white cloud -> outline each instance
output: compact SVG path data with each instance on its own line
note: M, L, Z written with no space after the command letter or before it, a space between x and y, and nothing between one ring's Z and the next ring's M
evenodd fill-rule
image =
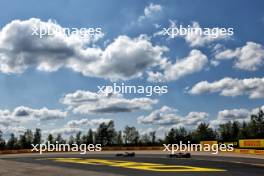
M214 126L212 127L216 127L220 124L223 124L228 122L231 121L229 122L239 121L237 122L249 121L252 114L254 114L258 113L259 109L260 109L264 110L264 106L263 106L259 108L255 108L251 110L241 108L239 109L226 109L218 112L218 114L217 118L211 121L210 120L210 125Z
M206 44L208 44L216 41L228 39L231 37L227 35L219 35L221 32L221 28L206 28L209 32L210 30L210 35L205 35L205 27L202 31L202 35L196 32L197 33L186 33L188 34L184 37L187 43L189 43L191 47L204 46ZM191 27L194 28L201 28L200 24L197 22L193 22Z
M51 110L46 108L37 109L33 109L28 107L23 106L19 106L12 111L8 110L0 110L0 129L4 130L5 134L16 133L14 134L19 134L25 131L26 130L26 126L31 126L36 123L33 122L45 122L53 120L66 118L68 112L64 112L56 109Z
M246 109L233 109L231 110L225 110L218 112L218 118L221 119L226 120L224 121L235 120L244 119L248 117L250 113L251 112Z
M253 71L258 70L264 63L264 50L263 46L257 43L251 42L247 42L246 45L237 48L233 50L229 49L221 50L215 53L215 60L219 61L221 60L225 60L234 59L234 67L242 70Z
M252 114L257 114L261 108L262 111L264 111L264 105L258 108L254 108L252 111L251 110Z
M7 127L18 124L19 123L18 119L13 118L13 117L9 110L0 110L0 125L6 128Z
M39 121L51 120L62 119L67 117L67 112L64 112L57 109L48 109L44 107L45 108L37 109L33 109L28 107L22 106L18 106L20 107L16 107L13 111L5 110L0 110L0 122L3 126L4 123L6 126L9 126L15 123L16 123L29 120L41 120Z
M156 140L159 139L164 139L165 134L171 129L171 127L165 126L160 126L156 128L149 128L143 129L139 129L139 132L141 135L148 134L151 132L155 132L156 134Z
M185 125L196 126L202 122L206 121L208 116L209 116L209 114L205 112L189 112L184 118L183 116L182 123Z
M94 93L94 92L78 90L77 92L67 94L60 100L62 104L68 105L70 109L73 109L73 112L76 113L86 114L91 113L110 113L129 112L141 110L148 110L152 108L152 105L157 103L158 101L157 100L153 100L149 98L137 98L127 99L123 97L123 95L115 93L110 93L110 94L99 92L101 93Z
M201 71L205 66L208 62L208 60L207 56L202 53L201 51L195 49L190 52L190 53L187 57L177 60L173 65L170 61L161 63L162 64L161 68L165 71L163 73L150 71L148 72L149 78L148 76L148 81L155 82L164 82L176 80L187 75L197 72Z
M102 123L107 123L111 121L113 119L107 119L102 118L98 119L90 119L92 120L87 119L73 120L69 121L66 126L68 126L73 128L85 126L96 126Z
M178 112L177 111L176 109L173 109L169 107L165 106L164 105L161 109L155 110L152 112L147 116L142 116L138 117L138 122L144 124L152 124L165 125L169 125L173 124L180 123L180 117L174 113Z
M56 33L52 36L44 36L42 39L37 36L32 36L33 28L36 27L42 26L42 28L58 28L62 29L62 27L50 21L46 22L33 18L25 21L15 20L4 26L0 32L0 72L9 74L12 73L21 73L30 67L34 67L42 71L50 72L55 71L62 67L68 68L81 73L86 76L97 77L114 80L125 80L140 77L146 69L156 66L163 60L163 53L169 49L163 46L153 46L149 38L142 35L136 38L131 38L127 36L118 36L114 41L110 43L103 49L93 44L102 36L89 37L87 38L72 34L70 35L66 35L62 33Z
M140 16L138 19L139 22L141 22L147 19L150 19L155 17L156 15L156 14L160 13L163 9L163 7L161 5L157 4L150 3L149 5L145 7L144 11L144 15Z
M83 130L79 128L63 127L62 128L58 128L50 130L48 130L44 131L44 134L62 134L64 136L74 135L79 132Z
M74 135L78 133L79 132L87 132L88 128L87 129L88 125L93 131L96 131L96 128L91 128L97 126L102 123L107 123L111 121L113 119L98 118L100 119L90 119L92 120L87 119L73 120L67 122L67 124L59 128L47 130L44 131L44 134L61 134L66 137L69 137L70 135Z
M240 79L236 79L227 77L220 80L210 83L206 81L203 81L196 84L189 91L190 94L200 94L208 92L211 93L218 93L223 96L229 96L233 97L243 95L249 96L249 98L253 99L260 98L264 98L264 78L256 78Z
M34 109L22 106L15 108L12 114L13 117L20 118L30 118L40 120L51 120L62 119L67 117L67 113L66 111L64 112L60 110L56 109L48 109L44 107L45 108L38 109Z
M16 135L24 133L26 131L26 127L25 129L24 127L20 125L15 125L17 126L13 125L8 126L2 125L0 122L0 131L1 129L4 134L4 138L8 139L10 138L10 134L12 133Z
M208 114L209 113L201 112L189 112L186 116L182 116L178 114L176 109L171 108L167 106L163 106L162 108L155 110L148 115L146 116L142 116L138 117L138 123L144 124L163 125L183 126L195 126L204 121L207 120Z

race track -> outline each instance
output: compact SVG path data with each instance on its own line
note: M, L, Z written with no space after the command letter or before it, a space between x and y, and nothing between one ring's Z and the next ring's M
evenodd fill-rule
M138 154L134 157L116 157L114 153L112 154L91 154L87 155L71 154L33 155L35 156L26 155L18 156L0 157L1 160L12 161L27 163L37 164L45 166L53 166L71 169L76 169L86 171L90 171L107 174L129 176L170 176L174 175L187 176L195 175L200 176L205 176L209 175L218 176L264 176L264 159L236 157L226 157L202 156L196 155L189 159L168 158L163 154Z

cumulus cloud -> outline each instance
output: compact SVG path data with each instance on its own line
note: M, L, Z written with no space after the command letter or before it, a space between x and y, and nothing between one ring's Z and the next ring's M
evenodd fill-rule
M260 109L264 110L264 106L257 108L255 108L251 110L241 108L239 109L228 109L222 110L218 112L217 118L209 122L213 126L218 126L219 124L223 124L228 122L239 121L237 122L249 121L252 114L256 114L260 111L258 110Z
M46 131L43 132L46 134L62 134L64 136L74 135L75 134L83 130L79 128L65 127L61 127L63 128L58 128Z
M11 123L20 122L24 120L41 120L39 121L52 120L65 118L67 117L67 113L66 111L64 112L60 110L56 109L48 109L44 107L44 108L39 109L35 109L23 106L18 106L20 107L16 107L13 111L5 110L0 110L0 123L2 124L6 123L6 127L7 126L11 125Z
M200 24L197 22L193 22L191 28L199 28L203 29L201 34L196 32L188 33L187 34L184 38L186 42L190 44L190 46L195 47L199 46L203 46L206 44L208 44L216 41L229 39L230 37L230 35L220 35L221 33L221 28L207 28L208 31L210 31L210 35L204 35L206 34L205 29L201 28Z
M138 123L145 124L160 125L164 125L183 126L195 126L204 121L207 120L208 114L209 113L201 112L189 112L186 116L182 116L178 114L176 109L171 108L167 106L163 106L162 108L155 110L148 115L146 116L142 116L138 117Z
M113 119L100 118L98 119L88 119L72 120L68 121L65 125L59 128L47 130L44 131L45 134L62 134L63 136L67 136L74 135L79 132L87 132L87 126L93 127L97 126L102 123L107 123L111 121ZM93 131L95 131L95 128L92 128Z
M39 33L43 29L58 29L63 30L63 28L57 24L51 21L44 22L39 19L32 18L24 21L15 20L3 27L0 33L0 71L4 73L21 73L26 69L30 67L35 67L40 70L47 71L55 71L61 67L67 65L78 57L80 61L81 60L89 62L89 60L85 52L81 48L82 46L91 42L90 37L86 38L81 38L77 35L67 35L63 33L59 32L56 33L52 36L47 36L47 35L42 38L38 36L33 35L34 28L38 28Z
M159 126L156 128L151 128L139 129L139 132L141 135L148 134L151 132L155 132L156 134L156 138L159 139L163 139L165 134L171 129L170 127L166 126Z
M13 118L13 117L10 111L8 110L0 110L0 125L6 128L7 127L18 124L19 121L17 119Z
M73 120L69 121L67 124L67 126L74 128L74 127L77 128L75 127L90 126L96 126L102 123L107 123L111 121L113 119L107 119L101 118L99 119L90 119L92 120L87 119Z
M31 118L43 121L44 120L49 120L62 119L67 117L67 113L66 111L64 112L60 110L56 109L47 109L46 107L39 109L34 109L27 107L22 106L15 108L12 114L13 117L22 118L22 117Z
M200 51L195 49L190 52L190 53L187 57L177 60L174 64L169 61L165 62L163 62L161 68L164 70L163 73L150 71L148 73L148 81L153 82L166 82L176 80L187 75L197 72L201 71L206 65L208 63L208 59L206 55L205 55Z
M46 35L42 38L32 35L33 29L37 27L48 28L56 28L63 29L61 26L51 21L46 22L33 18L25 21L15 20L4 26L0 32L0 72L9 74L12 73L21 73L31 67L36 68L39 70L49 72L55 71L62 67L70 69L74 71L79 72L86 76L97 77L114 80L125 80L140 77L146 69L156 66L163 60L163 53L169 49L163 46L153 46L149 38L142 35L136 38L131 38L127 36L119 36L111 42L103 49L93 44L102 36L96 36L81 37L75 34L66 35L66 34L60 32L56 32L51 36Z
M221 51L216 52L215 56L215 60L218 61L223 60L227 60L234 59L234 67L238 69L250 71L254 71L259 69L264 63L264 49L262 45L257 43L251 42L247 42L246 45L237 48L233 50L231 49L219 50Z
M12 133L16 135L24 133L26 130L26 128L20 125L11 125L7 126L3 125L0 123L0 130L4 130L1 132L4 132L3 136L5 137L3 138L7 138L5 139L9 138L11 133Z
M158 101L157 100L153 100L149 98L137 98L127 99L123 97L123 95L115 93L105 93L101 92L97 93L88 91L77 90L76 92L67 94L61 98L60 102L64 104L69 106L69 108L73 110L74 113L88 114L89 113L110 113L129 112L141 110L148 110L152 108L152 105L157 103Z
M251 110L252 114L257 114L261 108L262 111L264 111L264 105L258 108L254 108L252 111Z
M36 122L47 122L49 119L49 123L52 120L61 119L65 118L67 116L67 112L65 112L55 109L46 109L48 108L35 109L23 106L18 106L20 107L17 107L13 110L1 110L0 108L0 129L4 130L5 134L16 133L14 134L19 134L25 131L26 131L26 126L30 125L30 126Z
M225 110L218 112L217 122L218 121L222 123L225 123L229 121L239 121L243 120L241 121L248 119L250 114L250 113L251 112L246 109L234 109L230 110Z
M228 77L227 77L220 80L210 83L206 81L203 81L196 84L189 91L190 94L200 94L208 92L211 93L218 93L223 96L229 96L233 97L238 96L245 95L252 99L260 98L264 98L264 78L254 78L240 79L236 79Z
M138 122L144 124L152 124L165 125L169 125L177 123L181 122L180 121L180 117L177 115L176 114L177 110L166 106L163 106L161 109L155 110L152 112L147 116L142 116L138 117Z
M150 3L149 5L145 7L144 11L144 15L140 16L138 19L139 22L141 22L147 19L149 19L153 18L164 9L163 8L161 5L157 4Z

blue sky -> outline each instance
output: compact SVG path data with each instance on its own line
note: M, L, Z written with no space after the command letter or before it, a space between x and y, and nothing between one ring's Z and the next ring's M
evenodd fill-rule
M263 10L264 2L260 0L251 1L247 0L223 1L200 0L194 1L187 0L165 1L139 1L125 0L107 1L63 0L39 2L31 0L24 2L18 0L0 1L0 26L1 30L14 20L21 20L8 29L12 32L6 33L1 31L0 38L0 78L0 127L7 130L29 128L39 127L47 131L60 132L82 130L89 128L96 128L98 123L91 119L114 120L118 129L122 129L126 125L133 125L144 131L155 129L163 130L174 126L194 126L203 121L214 124L231 120L247 120L249 115L256 108L262 107L264 95L263 85L264 51L263 47L264 43L263 33L264 29L264 14ZM168 51L159 50L163 59L172 64L164 69L159 64L155 66L148 66L138 72L133 72L132 78L118 75L123 74L121 69L116 71L117 67L110 67L111 61L105 66L95 64L93 69L102 67L102 70L83 70L79 68L75 71L73 66L67 65L63 60L62 66L55 70L37 70L38 64L44 63L46 57L52 56L49 62L53 66L52 55L45 55L41 52L33 57L45 57L41 60L25 56L21 53L32 54L25 43L25 47L21 46L25 38L19 39L25 33L11 34L24 22L34 17L44 23L50 19L55 20L61 27L76 28L102 27L104 36L94 43L85 44L81 47L92 48L99 48L104 52L109 45L121 40L119 36L127 36L123 40L132 42L132 46L139 44L135 40L147 42L152 45L149 50L155 50L154 46L167 47ZM68 95L80 90L96 94L97 86L110 85L114 74L118 76L117 83L123 82L127 85L161 85L168 85L168 93L160 96L155 95L151 97L129 94L120 98L109 99L109 101L121 101L120 106L128 108L126 112L102 113L74 111L73 103L62 103L62 99ZM222 27L234 29L234 35L229 38L212 40L193 47L192 42L183 37L169 39L163 36L155 36L154 33L171 26L170 19L178 25L192 25L194 21L204 28ZM162 81L148 81L148 71L158 71L165 77L165 72L171 68L179 60L187 59L192 50L197 50L202 54L206 57L206 63L202 63L201 69L194 68L176 79L178 70L171 70L170 73L173 79ZM145 103L152 107L144 110L134 98L146 98L150 100L156 99L158 103ZM139 62L145 58L133 58L134 53L130 53L126 64ZM16 64L25 64L26 68L19 72L13 71L20 65L10 65L17 60L22 60ZM207 81L207 88L203 87L198 89L194 86L202 81ZM20 116L16 114L16 109L28 113ZM225 83L219 81L228 77L233 78ZM143 34L150 39L138 39ZM224 96L220 94L222 90L229 92ZM11 47L18 48L17 54L15 49L8 52ZM16 47L16 41L21 41L20 45ZM99 105L106 106L101 99ZM151 57L159 57L153 52ZM3 70L8 65L9 72ZM135 110L130 110L131 106L136 106ZM78 61L78 58L73 58L73 62ZM108 74L105 68L111 69ZM5 56L9 59L5 64ZM89 111L90 105L85 105ZM4 110L10 111L5 115ZM217 65L211 64L215 60ZM150 14L145 14L148 9ZM252 83L253 78L258 78ZM130 68L124 65L124 69ZM140 53L145 52L138 49ZM90 59L101 59L97 57ZM128 101L128 104L121 104ZM144 20L139 20L141 16ZM224 51L232 50L228 53ZM135 76L140 72L140 76ZM139 117L144 120L139 121ZM43 110L46 106L47 111ZM112 58L117 62L116 58ZM230 90L233 86L234 90Z

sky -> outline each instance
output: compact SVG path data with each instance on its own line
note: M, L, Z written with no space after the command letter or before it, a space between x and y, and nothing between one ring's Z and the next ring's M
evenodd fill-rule
M249 120L250 114L254 113L259 108L264 108L264 76L263 72L264 64L264 14L263 10L264 2L260 0L248 0L220 1L204 0L146 1L118 0L112 1L92 0L88 1L82 0L33 1L3 0L0 4L0 129L7 134L11 132L20 133L27 129L41 128L44 133L60 133L68 135L91 128L95 130L99 123L115 120L116 129L121 130L127 125L135 126L143 133L155 130L161 135L169 128L183 126L191 130L200 123L205 122L216 128L218 124L236 120L240 121ZM158 86L167 86L167 93L149 95L137 93L111 93L99 92L98 86L110 86L115 83L119 85L151 87ZM203 30L217 28L232 29L232 35L220 35L215 37L202 34L189 34L173 37L164 33L164 29L189 26L198 27ZM41 26L61 29L100 28L100 32L83 36L72 34L63 35L59 33L49 36L40 37L32 34L33 28Z

